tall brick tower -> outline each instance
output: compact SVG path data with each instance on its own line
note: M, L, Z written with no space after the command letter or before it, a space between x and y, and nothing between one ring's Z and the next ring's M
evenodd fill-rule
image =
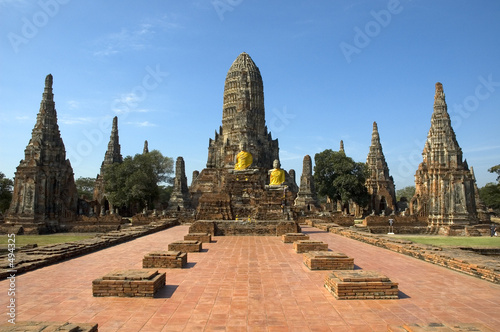
M235 60L228 71L225 82L224 88L222 125L219 129L219 133L215 132L215 139L210 139L207 168L233 167L236 155L241 151L242 144L246 145L247 149L253 156L253 167L272 168L274 159L279 159L278 139L273 140L265 122L265 117L263 83L259 69L247 53L242 52Z
M45 80L45 86L39 112L37 116L37 120L32 132L32 136L25 150L25 155L15 173L13 198L6 218L6 222L19 224L26 228L32 228L39 231L46 229L56 230L61 222L74 221L77 213L78 195L74 180L74 176L70 161L66 159L65 147L59 131L52 87L53 78L50 73Z
M189 189L191 196L191 207L196 210L196 219L226 219L249 218L261 220L274 220L283 218L285 209L292 205L298 190L296 183L285 170L285 180L281 185L270 186L270 171L274 169L273 162L279 159L278 139L273 140L265 122L263 83L259 69L247 53L241 53L232 64L227 73L224 87L222 121L219 131L215 133L215 138L209 140L207 165L193 181ZM241 163L235 163L239 154L245 156L245 167L241 168Z
M383 212L387 214L395 211L396 205L396 201L395 188L392 176L389 175L389 170L382 149L377 123L374 122L370 149L367 157L368 177L365 184L370 195L370 199L369 212L374 211L377 215Z
M94 187L93 199L97 202L97 209L96 213L104 214L106 210L110 209L112 211L112 207L110 207L108 202L107 202L105 193L104 176L105 167L112 164L116 163L120 163L124 160L121 154L121 147L119 143L118 122L117 116L114 116L112 124L112 128L110 136L110 139L108 143L108 147L105 153L104 159L101 165L100 172L96 177L96 181Z
M442 84L438 82L435 87L434 110L431 119L431 127L422 153L423 161L419 166L415 176L416 193L410 202L410 209L412 214L420 216L426 216L430 225L467 225L477 223L477 215L474 191L474 180L466 161L462 160L462 151L457 142L455 133L451 125L450 117L448 113Z

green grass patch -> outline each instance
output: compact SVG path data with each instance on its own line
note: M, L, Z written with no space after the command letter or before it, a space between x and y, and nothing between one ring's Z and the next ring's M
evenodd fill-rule
M16 247L20 247L24 246L28 244L37 244L38 246L42 246L52 244L72 242L85 239L94 237L96 235L93 233L57 233L59 234L35 235L15 235L15 241ZM7 235L0 235L0 247L6 247L9 239Z
M394 235L390 237L395 237L411 241L416 243L439 246L442 247L456 246L463 247L471 247L500 248L500 237L491 237L487 236L481 237L465 237L443 236L420 236Z

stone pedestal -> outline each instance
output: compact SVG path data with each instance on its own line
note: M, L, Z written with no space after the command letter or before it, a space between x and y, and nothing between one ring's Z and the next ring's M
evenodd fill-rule
M192 252L200 252L202 249L202 244L200 241L192 240L179 240L181 241L176 241L169 244L168 246L168 250L171 251Z
M342 253L337 252L325 251L312 251L303 254L303 263L311 270L354 270L354 258L351 258Z
M210 243L211 241L211 234L209 233L190 233L184 236L184 240L192 240L199 241L202 243Z
M358 271L334 271L326 276L324 286L338 299L398 299L398 283L394 283L387 277L377 272L360 270Z
M308 235L301 233L287 233L282 235L282 242L285 243L292 243L296 241L303 240L309 240L309 235Z
M178 251L156 251L147 254L143 259L143 268L180 268L184 267L187 263L187 253Z
M311 251L328 251L328 244L321 241L309 240L300 240L293 243L294 249L297 253L303 253Z
M158 271L144 270L124 270L120 271L115 271L93 281L92 285L93 297L100 297L113 296L124 297L154 297L154 294L165 285L166 277L166 273L159 273Z

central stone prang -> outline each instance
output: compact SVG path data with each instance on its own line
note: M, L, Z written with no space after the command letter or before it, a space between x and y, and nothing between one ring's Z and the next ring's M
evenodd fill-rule
M99 297L115 296L118 297L153 297L161 288L165 286L166 278L166 273L159 273L158 271L142 269L140 270L127 270L115 271L107 274L101 278L93 280L92 285L93 297Z

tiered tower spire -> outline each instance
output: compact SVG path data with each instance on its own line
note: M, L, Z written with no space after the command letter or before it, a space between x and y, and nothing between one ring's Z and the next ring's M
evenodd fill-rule
M411 213L421 216L427 216L430 225L473 224L477 223L477 214L474 193L474 180L466 161L462 161L462 151L457 142L455 133L452 128L442 84L438 82L435 87L434 110L431 119L431 127L423 151L423 161L419 166L415 176L416 192L410 203Z
M168 209L180 211L190 207L190 195L189 190L187 184L187 178L185 174L185 165L183 157L178 157L176 161L176 166L174 182L174 186L169 202Z
M50 74L46 76L44 90L36 123L33 129L31 138L25 150L25 156L18 167L15 176L13 198L6 220L11 222L34 223L51 228L58 228L60 222L74 220L77 211L78 195L74 181L73 170L70 163L66 158L65 146L61 137L57 121L57 115L52 87L54 78Z
M295 200L295 206L304 208L309 211L314 210L318 207L312 171L312 161L310 156L306 155L303 159L303 167L302 174L300 180L300 185L299 190L297 196Z
M369 174L366 183L367 190L370 195L370 203L369 210L377 214L394 212L396 208L395 188L392 176L389 175L389 169L384 156L380 139L377 123L375 121L373 125L371 144L367 158L367 166Z
M209 154L207 164L207 168L221 168L225 167L232 168L236 155L245 148L253 157L253 166L268 169L272 168L274 159L279 159L278 139L273 140L265 124L264 96L262 79L259 69L247 53L242 52L231 65L226 77L224 89L222 125L219 129L219 133L215 132L215 139L209 141Z

